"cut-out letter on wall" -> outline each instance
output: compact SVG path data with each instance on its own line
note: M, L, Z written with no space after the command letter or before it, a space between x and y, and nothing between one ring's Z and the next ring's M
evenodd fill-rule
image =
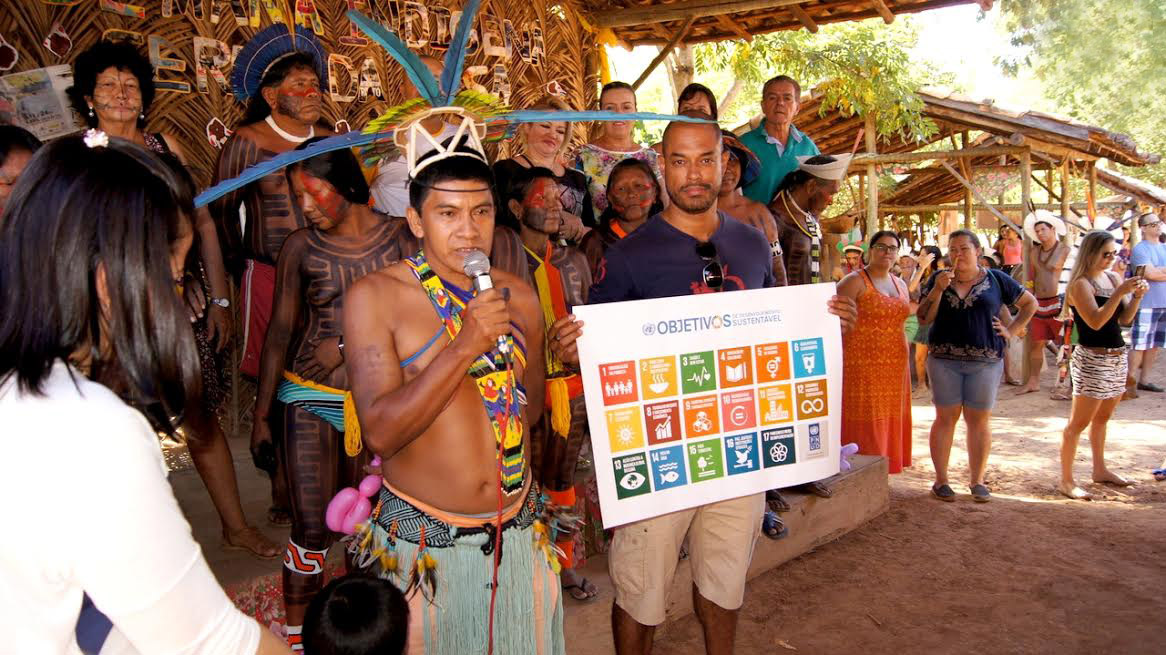
M409 48L414 49L422 48L428 45L430 36L428 14L427 8L419 2L411 0L405 2L401 22L401 30L398 32Z
M462 82L463 88L469 89L485 93L491 92L477 79L488 75L491 71L486 66L478 65L468 66L463 69Z
M503 21L504 46L506 53L505 57L508 59L512 57L516 46L519 42L518 35L511 20L507 19Z
M102 34L102 40L113 42L128 42L137 47L145 46L146 41L143 33L113 28L105 30Z
M534 23L528 23L524 28L522 32L521 45L519 49L521 58L526 62L534 66L541 66L545 57L545 44L542 31L540 26Z
M357 86L357 77L356 70L348 57L333 53L328 56L327 64L328 68L328 82L330 95L333 101L349 103L356 99L356 93L353 92ZM343 75L337 74L343 71Z
M364 100L371 96L379 100L384 100L384 94L380 76L373 58L367 56L363 61L360 69L358 91L360 100Z
M314 0L296 0L295 7L295 23L313 31L317 36L322 36L325 34L322 20L321 19Z
M493 66L493 84L492 93L502 99L503 103L509 104L511 91L506 64L499 62Z
M208 75L213 78L224 92L229 92L230 88L225 74L229 69L232 61L231 52L226 43L215 39L195 36L193 40L194 57L196 74L196 84L199 91L203 93L208 93Z
M449 9L442 7L432 7L428 10L431 17L431 28L430 47L442 51L447 50L452 40L451 13Z
M261 9L265 12L272 23L281 23L286 24L281 7L284 2L275 0L249 0L249 23L251 27L258 28L261 23ZM237 0L232 0L233 6Z
M339 37L338 42L342 45L357 47L365 47L370 43L357 26L350 20L348 20L349 30L348 34ZM370 11L366 0L347 0L347 6L348 10L352 10L359 11L369 16L372 20L377 21L377 17Z
M500 20L495 17L487 15L482 15L480 19L481 23L481 45L483 54L487 57L498 57L505 58L509 55L506 50L502 25Z
M193 7L192 17L201 20L203 17L203 0L163 0L162 9L162 15L167 18L187 14L191 7Z
M114 0L100 0L99 6L102 10L124 16L141 19L146 19L146 8L143 6L131 4L127 2L121 2Z
M164 55L164 51L175 54L178 50L165 38L155 35L148 35L148 47L150 60L155 69L155 86L158 91L167 91L181 93L189 93L191 89L190 85L183 81L162 79L163 72L181 73L186 70L186 63L183 59Z
M248 26L248 16L241 0L211 0L211 10L210 19L212 24L218 24L224 14L223 11L224 7L228 9L234 18L236 25L241 26Z
M2 35L0 35L0 71L8 71L15 67L19 59L19 53L16 48L6 41Z

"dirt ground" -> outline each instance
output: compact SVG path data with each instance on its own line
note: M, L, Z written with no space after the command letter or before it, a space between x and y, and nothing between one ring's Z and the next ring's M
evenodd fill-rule
M914 653L1133 654L1166 652L1166 482L1155 483L1149 473L1166 455L1166 394L1142 393L1139 399L1121 403L1110 425L1106 451L1110 469L1139 483L1122 491L1091 482L1089 440L1083 436L1075 469L1078 483L1096 496L1092 502L1070 501L1057 494L1060 438L1070 403L1050 400L1047 393L1015 397L1012 386L1001 389L992 424L994 437L987 481L995 500L975 505L967 494L967 463L963 428L957 430L950 474L958 502L942 503L928 494L934 471L928 452L928 432L935 412L926 399L914 401L913 467L891 478L891 510L865 526L750 582L738 629L737 653L825 653L910 654ZM668 625L653 654L703 653L701 631L695 619ZM1166 385L1166 362L1160 361L1152 381Z
M1089 483L1090 450L1084 437L1077 457L1077 481L1097 496L1093 502L1072 502L1056 494L1060 433L1068 414L1069 402L1049 400L1047 392L1015 397L1013 387L1003 387L993 421L994 441L988 480L995 499L986 505L974 505L967 493L967 463L962 426L957 432L951 474L958 502L942 504L927 493L933 474L926 438L934 413L926 398L914 401L914 466L891 480L891 510L867 525L750 582L738 629L738 653L858 653L900 655L919 653L1128 654L1166 653L1166 482L1154 483L1149 473L1166 455L1166 394L1143 393L1141 398L1120 405L1110 425L1107 453L1112 470L1139 481L1135 487L1121 491ZM265 562L221 548L217 516L195 471L172 473L171 482L216 575L224 585L279 570L280 562ZM231 438L246 513L270 537L283 542L288 533L264 522L269 485L251 466L244 437ZM664 627L653 652L658 655L703 654L700 626L690 617ZM1160 359L1153 381L1166 386L1166 360Z

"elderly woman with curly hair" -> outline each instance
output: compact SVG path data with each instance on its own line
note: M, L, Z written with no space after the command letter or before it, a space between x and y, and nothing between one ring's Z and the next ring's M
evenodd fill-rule
M89 127L139 145L156 154L172 166L186 163L185 153L175 137L167 133L146 131L147 113L155 95L151 62L130 43L100 41L79 55L74 64L74 84L66 91L74 109L83 116ZM228 394L229 380L223 355L230 333L229 294L222 254L214 224L205 208L199 208L192 217L197 235L198 251L184 277L184 289L202 369L203 403L201 410L214 418ZM245 550L260 558L273 559L281 555L282 549L258 530L247 523L241 504L237 481L228 444L217 419L204 422L210 433L190 441L190 453L222 520L224 548ZM188 181L188 176L180 173L179 178Z

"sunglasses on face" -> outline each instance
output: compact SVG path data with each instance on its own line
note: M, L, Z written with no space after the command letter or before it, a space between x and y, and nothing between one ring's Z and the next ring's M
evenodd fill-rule
M717 250L714 244L710 241L708 242L699 242L696 246L696 253L702 260L706 262L702 272L702 279L705 286L711 289L718 290L722 287L724 280L722 267L717 258Z
M1101 254L1104 260L1113 260L1116 256L1116 251L1108 251Z

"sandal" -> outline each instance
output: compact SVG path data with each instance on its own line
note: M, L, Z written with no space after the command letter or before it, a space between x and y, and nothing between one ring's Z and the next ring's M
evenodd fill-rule
M766 511L763 518L762 527L762 533L770 539L777 540L784 538L789 535L789 529L775 511Z
M766 491L765 496L767 505L771 511L779 513L787 512L791 510L791 506L787 500L783 497L779 490L774 489Z
M245 551L260 559L267 560L273 560L281 557L284 549L268 538L254 526L248 526L234 533L223 532L221 546L224 550L233 551Z
M291 526L292 522L290 511L273 506L267 511L267 520L270 524L281 527L286 527Z
M594 584L582 576L578 576L576 584L562 584L562 590L576 601L585 602L590 601L596 598L598 594L598 589Z
M822 498L832 498L833 492L827 485L820 481L816 481L800 485L800 490L807 492Z
M991 495L989 489L983 484L977 484L970 487L970 492L974 501L981 503L988 502L991 500Z
M931 492L934 497L945 502L955 502L955 493L948 484L938 485L932 485Z

